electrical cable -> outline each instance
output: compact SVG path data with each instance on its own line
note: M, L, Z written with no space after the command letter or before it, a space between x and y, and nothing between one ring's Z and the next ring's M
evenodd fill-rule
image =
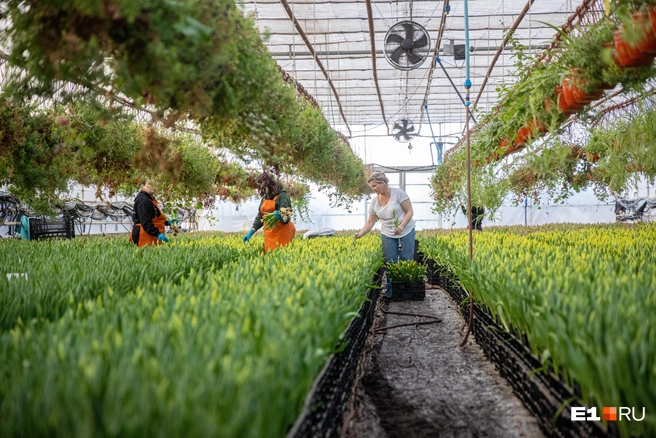
M444 67L439 57L440 56L436 57L436 61L440 66L444 72L447 78L456 92L462 103L466 106L466 105L465 101L455 85L448 73ZM474 116L470 112L470 117L471 117L475 124L477 124L477 122Z
M428 110L428 106L426 103L424 106L426 113L428 124L430 128L433 140L433 142L436 146L437 147L437 143L435 139L434 133L430 119ZM434 162L432 150L432 145L430 149L431 153L431 159L434 166ZM442 164L440 162L440 157L438 154L438 164ZM439 149L438 152L439 154Z

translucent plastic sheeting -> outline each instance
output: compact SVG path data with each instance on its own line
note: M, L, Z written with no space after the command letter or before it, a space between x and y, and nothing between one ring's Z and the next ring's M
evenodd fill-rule
M422 104L426 95L432 123L463 122L463 104L440 66L436 65L430 78L429 74L444 9L443 1L371 1L372 21L375 35L376 67L382 107L376 90L367 5L365 0L284 0L245 1L242 6L244 12L253 16L266 41L267 46L279 65L317 99L332 126L348 136L350 127L357 125L379 126L387 124L391 130L395 120L410 119L416 126L425 121ZM494 56L505 35L528 3L523 0L470 0L468 4L471 54L470 59L472 87L471 100L475 98ZM531 47L534 53L540 53L553 38L555 31L544 23L560 27L579 5L580 1L556 1L536 0L522 20L514 35L521 44ZM430 53L420 67L409 71L398 70L388 63L384 54L386 32L395 24L405 20L411 20L425 27L430 37ZM450 2L450 11L444 18L444 30L438 53L447 72L460 92L464 96L465 62L443 53L445 43L465 44L464 3L460 0ZM496 106L497 99L496 86L516 80L512 75L515 68L508 47L497 60L477 107L480 114ZM325 67L328 79L318 66L317 59ZM305 34L305 41L297 29L293 19ZM317 56L315 60L306 43L310 44ZM285 9L284 4L288 5L292 18ZM329 80L336 90L331 89Z

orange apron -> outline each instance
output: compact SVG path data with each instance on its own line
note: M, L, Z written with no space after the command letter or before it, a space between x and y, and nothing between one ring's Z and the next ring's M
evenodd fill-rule
M157 236L153 236L144 231L143 227L141 227L141 224L134 224L133 227L140 227L139 233L138 244L139 248L147 245L151 246L154 244L162 244L162 242L158 240ZM152 217L152 222L155 227L159 229L160 233L165 233L165 225L166 217L163 212L159 209L157 200L152 200L155 208L156 214L159 213L159 216ZM133 242L132 233L130 233L130 242Z
M265 253L286 245L292 241L295 235L296 229L291 221L286 224L278 222L276 228L264 229L264 249ZM273 200L264 200L260 208L260 212L263 218L267 214L275 212L275 203L277 199L277 195Z

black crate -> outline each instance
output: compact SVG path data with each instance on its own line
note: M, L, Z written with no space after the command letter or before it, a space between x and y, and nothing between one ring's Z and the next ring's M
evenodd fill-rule
M65 238L70 239L75 237L74 218L65 215L62 219L30 218L29 222L30 226L30 240L39 240L57 238Z
M438 264L432 259L427 259L427 273L426 275L428 283L435 286L444 287L444 283L443 281L446 277L446 269Z
M392 301L404 301L408 300L419 301L423 301L425 297L426 291L425 282L421 281L423 282L410 284L411 283L392 283Z
M425 265L425 254L419 250L420 242L417 240L415 240L414 255L414 261L419 264Z

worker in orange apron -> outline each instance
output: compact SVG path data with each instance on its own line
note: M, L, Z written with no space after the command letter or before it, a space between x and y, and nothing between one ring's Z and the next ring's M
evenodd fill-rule
M133 226L130 236L130 241L141 247L146 245L161 244L169 241L165 234L165 226L170 224L163 212L159 209L158 202L153 198L154 190L151 186L150 180L144 179L141 184L141 190L134 199Z
M244 242L248 242L254 233L263 226L263 217L267 214L274 214L278 221L275 227L269 228L264 230L264 249L265 253L286 245L292 241L295 235L296 229L290 218L284 218L280 213L281 208L291 208L291 201L281 183L272 175L267 172L263 172L257 179L259 193L262 197L258 212L251 229L243 239Z

